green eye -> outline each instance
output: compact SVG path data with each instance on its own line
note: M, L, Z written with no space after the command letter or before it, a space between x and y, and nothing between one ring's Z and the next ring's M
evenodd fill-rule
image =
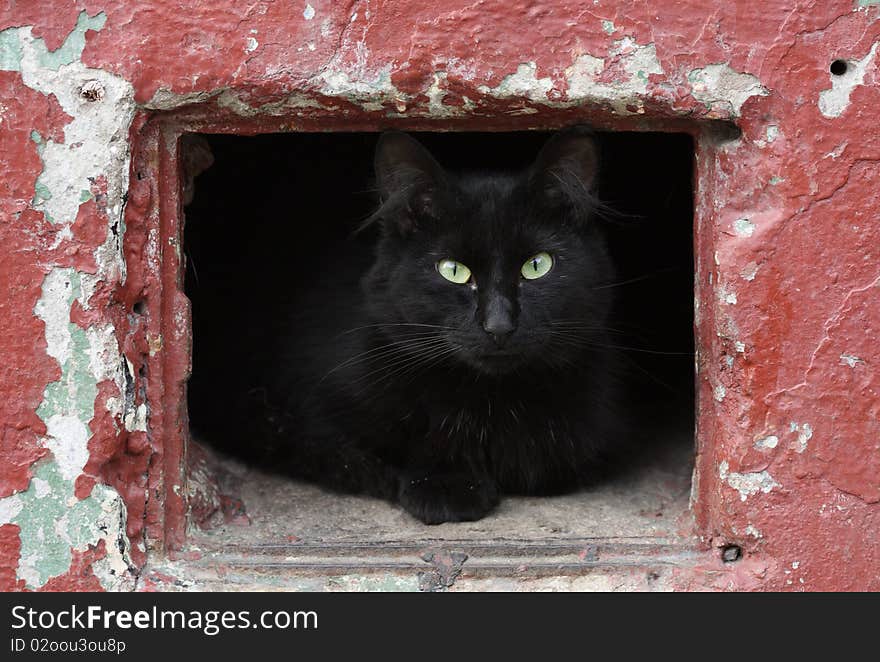
M533 256L522 265L521 272L522 276L526 279L531 280L537 279L546 275L551 269L553 265L553 260L549 253L542 252Z
M437 262L437 271L446 279L457 284L465 284L471 279L471 272L469 268L462 263L452 260L447 259Z

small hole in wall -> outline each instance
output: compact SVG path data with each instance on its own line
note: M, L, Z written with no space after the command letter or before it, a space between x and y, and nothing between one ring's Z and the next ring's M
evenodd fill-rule
M742 558L742 548L737 545L727 545L722 548L721 556L724 563L730 563L738 561Z
M848 64L846 60L840 59L835 59L831 64L829 69L832 74L836 76L842 76L847 72L848 68Z
M146 311L146 303L142 300L138 300L133 306L133 312L138 315L143 315Z

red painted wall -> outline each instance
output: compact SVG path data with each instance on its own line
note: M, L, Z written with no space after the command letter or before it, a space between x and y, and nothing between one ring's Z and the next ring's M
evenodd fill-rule
M90 588L96 581L90 566L109 554L104 539L72 540L70 569L54 576L31 557L23 572L22 512L39 466L77 467L72 493L88 505L96 484L110 485L127 504L127 562L140 566L152 548L180 545L183 533L181 437L187 426L177 390L186 373L186 303L177 290L176 134L188 128L243 131L402 128L539 128L587 120L602 128L690 130L697 138L697 286L699 357L699 442L694 499L695 529L707 551L704 564L680 572L681 589L880 589L876 540L880 537L880 413L877 368L880 357L880 130L880 3L870 0L818 2L654 0L645 3L552 1L350 2L279 2L86 0L66 3L6 3L0 17L0 122L0 350L0 512L13 512L0 527L0 584L4 588ZM43 308L45 278L61 269L92 277L86 298L71 303L65 322L86 332L109 328L116 342L102 360L77 370L53 356ZM87 382L94 401L76 406L88 434L86 461L54 460L47 434L64 446L66 433L46 431L52 414L45 389L69 373ZM77 164L69 179L84 178L83 201L69 218L46 218L48 210L61 208L64 162ZM90 123L113 129L94 156L81 128ZM740 543L746 556L739 564L720 565L716 547ZM733 122L743 131L739 139L720 141L708 120ZM835 58L849 62L842 77L828 71ZM135 421L139 405L149 405L146 430ZM63 95L93 79L76 103ZM50 149L68 150L53 163ZM113 236L122 238L115 258ZM144 300L147 314L133 311Z

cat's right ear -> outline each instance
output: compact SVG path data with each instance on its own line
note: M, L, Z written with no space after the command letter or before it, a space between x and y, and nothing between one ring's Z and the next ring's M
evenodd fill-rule
M594 202L593 196L598 166L598 150L593 133L588 127L576 126L558 132L545 144L532 167L529 174L529 182L533 190L541 194L551 203L567 203L582 211L589 209Z
M420 221L434 217L436 192L443 185L445 178L444 170L423 146L407 134L396 131L388 131L380 136L375 153L375 171L378 188L385 213L381 214L383 221L394 220L400 231L407 232L416 227Z

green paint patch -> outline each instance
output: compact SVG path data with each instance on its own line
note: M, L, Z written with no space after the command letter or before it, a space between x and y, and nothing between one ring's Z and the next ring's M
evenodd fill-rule
M79 14L74 30L67 37L62 45L55 51L48 51L43 40L39 40L39 46L37 52L38 62L42 67L56 71L62 66L79 60L85 47L85 35L88 30L101 30L106 22L106 14L101 12L90 18L85 10Z
M44 183L40 181L42 172L35 183L35 189L31 204L35 207L52 198L51 189ZM46 141L37 130L32 130L30 136L31 139L36 145L38 155L42 158L46 145ZM44 216L48 222L52 222L51 218L44 212Z
M92 419L97 391L95 379L89 369L90 344L84 331L77 327L77 331L72 331L70 339L70 356L62 366L62 377L59 381L50 383L45 389L43 401L38 408L37 413L44 420L54 415L73 416L84 422Z
M602 23L603 30L605 33L610 35L614 33L616 29L613 21L607 20L603 20Z
M94 198L90 190L83 189L80 194L80 203L84 203Z
M861 7L876 6L880 6L880 0L857 0L857 6Z
M7 71L21 71L21 61L23 57L23 50L20 41L19 34L20 28L9 28L0 32L0 70Z
M785 181L785 179L781 177L775 176L773 176L769 181L769 185L773 186L777 185Z
M0 70L20 72L24 55L22 37L32 41L39 66L56 72L62 66L79 60L85 47L85 33L90 30L101 30L106 22L106 14L102 11L91 17L83 10L79 15L75 26L62 45L54 51L48 50L43 39L30 37L30 28L15 27L0 31Z
M60 380L48 384L44 392L44 398L37 410L37 414L42 420L46 421L53 416L72 416L80 421L87 422L91 420L94 414L94 404L97 393L96 379L90 369L90 344L85 331L77 325L70 322L68 318L65 322L66 349L64 361L60 361L62 373ZM81 278L79 273L71 269L65 270L62 276L67 284L66 307L67 312L71 309L74 301L82 296Z
M51 190L46 186L38 181L35 185L35 195L33 199L33 204L38 204L41 202L51 199L52 195Z
M27 490L17 495L22 505L21 511L12 521L20 527L21 552L20 573L29 585L36 587L44 585L49 579L67 572L72 561L72 549L83 549L89 544L96 544L100 537L98 527L104 509L99 501L91 497L80 501L74 496L73 483L64 479L55 460L38 464Z

